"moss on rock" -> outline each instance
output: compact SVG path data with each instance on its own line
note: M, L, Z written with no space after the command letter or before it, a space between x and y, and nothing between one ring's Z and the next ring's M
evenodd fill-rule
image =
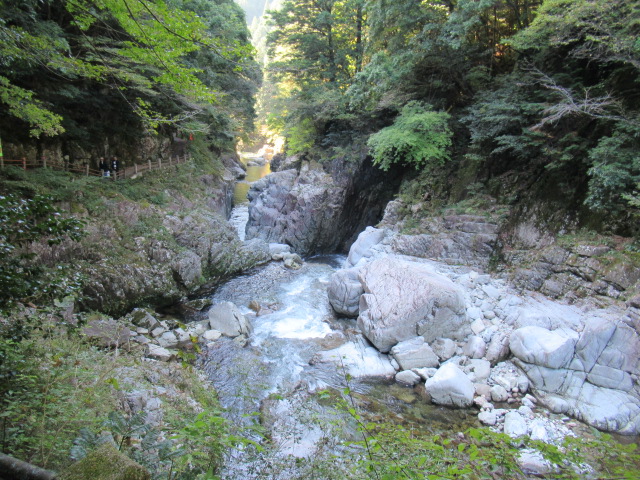
M110 443L106 443L95 450L91 452L83 459L72 465L64 471L58 477L59 480L84 480L88 479L97 480L150 480L151 476L149 472L143 467L121 453Z

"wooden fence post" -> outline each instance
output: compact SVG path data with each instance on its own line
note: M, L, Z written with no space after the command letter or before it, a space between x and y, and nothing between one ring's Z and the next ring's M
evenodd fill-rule
M87 163L86 162L85 167L86 176L89 176L89 164Z
M42 156L43 168L46 168L47 166L47 160L46 156L42 155L44 156Z
M136 163L134 163L134 174L138 175L137 174L138 172L138 168Z
M22 162L23 170L26 170L27 169L26 164L26 157L22 157Z
M152 168L151 164L151 160L149 158L148 161L148 169L151 170Z
M162 167L161 158L158 158L158 168L160 169Z

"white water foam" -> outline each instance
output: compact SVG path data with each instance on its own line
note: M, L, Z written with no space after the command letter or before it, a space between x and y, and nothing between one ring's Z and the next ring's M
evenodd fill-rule
M241 241L245 241L245 233L246 225L248 221L249 217L249 208L247 203L246 203L235 206L232 211L229 219L229 223L235 228Z

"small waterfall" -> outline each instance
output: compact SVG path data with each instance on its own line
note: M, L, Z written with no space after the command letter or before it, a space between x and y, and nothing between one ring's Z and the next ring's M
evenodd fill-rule
M249 208L248 203L242 203L234 207L232 211L229 219L229 223L235 228L241 241L245 241L245 230L249 217Z

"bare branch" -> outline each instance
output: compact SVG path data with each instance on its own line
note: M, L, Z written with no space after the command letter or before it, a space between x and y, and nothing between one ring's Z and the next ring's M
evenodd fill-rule
M593 96L590 88L584 88L580 98L572 89L560 85L552 78L535 67L529 69L537 79L536 83L555 93L561 100L557 103L549 106L543 110L544 116L539 123L533 126L532 130L537 130L548 124L556 124L565 117L584 115L591 118L603 119L617 121L631 121L622 114L622 105L611 93L599 96Z

